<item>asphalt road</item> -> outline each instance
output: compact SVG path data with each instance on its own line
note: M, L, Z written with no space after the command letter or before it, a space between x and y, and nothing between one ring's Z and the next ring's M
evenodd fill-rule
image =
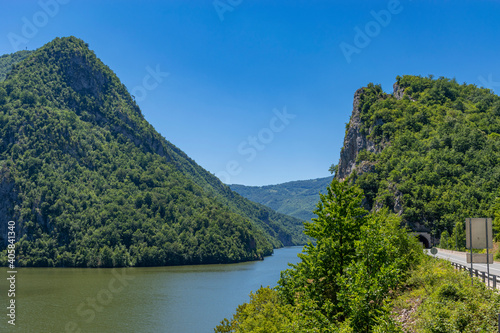
M470 267L471 264L466 262L466 256L465 252L460 252L460 254L454 253L441 252L438 248L438 252L435 256L439 258L445 259L449 261L461 264L465 266ZM500 276L500 263L494 263L489 265L490 274ZM476 270L487 272L487 265L483 264L473 263L473 269L478 269ZM432 256L429 250L427 250L427 254Z

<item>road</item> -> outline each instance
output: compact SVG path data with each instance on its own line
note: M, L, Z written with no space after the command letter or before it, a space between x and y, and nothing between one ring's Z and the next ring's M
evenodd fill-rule
M438 253L435 256L439 258L445 259L449 261L461 264L465 266L470 267L471 264L466 262L466 252L459 252L442 250L438 249ZM489 265L490 274L493 275L500 276L500 263L497 262ZM474 263L472 268L477 270L487 272L487 264L480 264ZM427 249L427 254L432 256L428 250Z

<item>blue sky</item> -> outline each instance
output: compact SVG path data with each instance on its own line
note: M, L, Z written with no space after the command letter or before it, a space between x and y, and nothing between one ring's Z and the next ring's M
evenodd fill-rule
M43 0L37 1L0 1L0 54L11 53L20 49L36 49L54 38L73 35L86 41L99 58L112 69L135 96L146 118L168 140L183 150L198 163L227 183L262 185L329 176L329 165L338 163L345 127L351 113L353 93L370 82L380 83L386 92L391 92L396 76L406 74L443 76L500 91L500 1L394 1L250 1L246 0L148 1Z

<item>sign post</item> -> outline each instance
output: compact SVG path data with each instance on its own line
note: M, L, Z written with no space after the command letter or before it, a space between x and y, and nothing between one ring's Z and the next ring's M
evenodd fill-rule
M472 280L473 272L473 262L480 263L487 263L488 283L489 288L489 265L492 260L490 260L489 248L492 248L492 218L469 218L465 221L466 227L466 247L470 249L470 255L467 259L471 264L471 269L470 274ZM484 254L478 254L474 255L472 249L486 249L486 258L484 258Z
M488 289L490 286L490 282L489 264L489 245L488 228L488 218L485 218L486 242L487 260L487 273Z
M470 259L471 265L470 273L471 279L471 283L473 286L473 261L472 244L472 220L473 219L469 218L469 229L470 245L471 261Z

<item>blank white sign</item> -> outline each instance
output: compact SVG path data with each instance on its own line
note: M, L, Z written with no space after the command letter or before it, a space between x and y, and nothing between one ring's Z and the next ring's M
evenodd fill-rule
M492 218L465 218L466 229L466 247L470 249L471 247L471 240L472 242L472 248L477 249L493 248L492 235ZM472 234L471 236L470 224L472 227Z

